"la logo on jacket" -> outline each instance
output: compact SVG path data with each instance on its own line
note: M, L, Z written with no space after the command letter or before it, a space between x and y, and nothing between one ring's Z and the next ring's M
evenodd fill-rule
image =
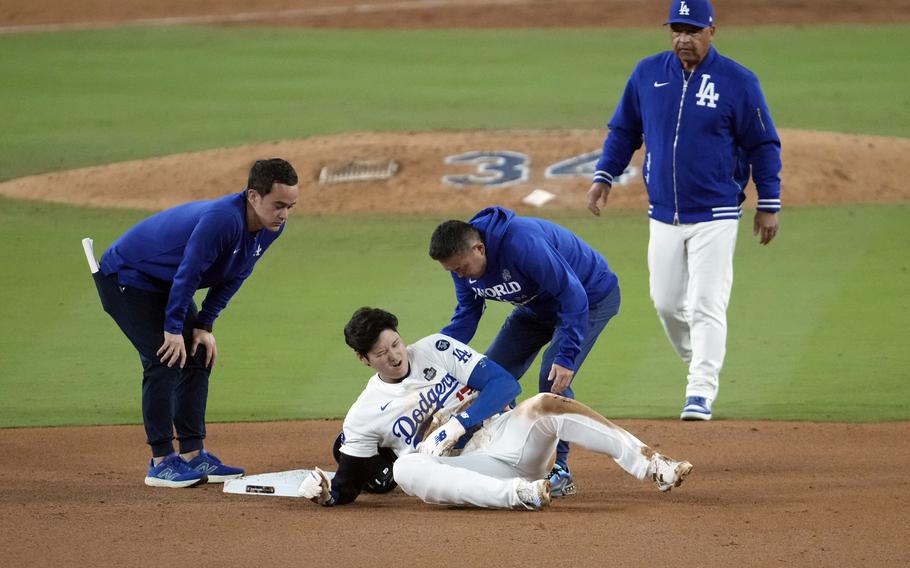
M706 106L710 108L716 108L716 101L720 98L720 94L715 92L715 86L714 82L708 82L711 76L708 74L702 74L702 81L698 93L696 93L697 102L697 106Z

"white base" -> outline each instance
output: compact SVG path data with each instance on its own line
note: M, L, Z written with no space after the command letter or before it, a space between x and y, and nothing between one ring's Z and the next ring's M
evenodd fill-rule
M224 483L223 492L230 494L299 497L298 488L305 477L313 470L301 469L279 472L267 473L241 477L237 479L229 480ZM326 472L330 478L334 477L334 472Z

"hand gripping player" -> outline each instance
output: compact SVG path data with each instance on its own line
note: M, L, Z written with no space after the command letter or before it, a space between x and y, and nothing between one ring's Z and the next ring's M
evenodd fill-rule
M546 220L521 216L499 206L479 211L468 223L457 220L446 221L436 228L431 238L429 255L452 275L458 304L450 322L441 332L468 343L475 333L487 300L507 302L516 305L485 354L518 380L524 375L541 349L549 343L543 354L538 379L538 392L551 392L573 398L572 382L605 326L618 312L621 300L617 276L611 271L605 258L569 230ZM564 441L558 445L556 460L550 475L554 497L575 494L576 487L568 467L569 444Z
M555 394L539 394L509 411L507 405L520 391L517 381L493 361L451 337L435 333L408 347L397 332L398 318L382 309L360 308L345 327L345 340L363 363L377 370L344 419L344 438L337 472L332 480L318 467L300 485L299 494L326 507L353 502L374 470L373 461L383 448L390 448L398 457L394 464L394 479L404 492L428 503L495 508L539 509L550 503L550 483L546 473L560 437L611 457L635 478L654 480L662 492L680 485L693 468L690 463L665 457L581 403ZM430 431L422 440L421 431Z

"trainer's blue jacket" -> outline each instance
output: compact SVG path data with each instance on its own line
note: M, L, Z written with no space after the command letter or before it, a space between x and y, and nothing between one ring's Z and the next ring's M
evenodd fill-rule
M570 231L554 223L538 218L518 216L512 211L501 207L491 207L478 212L469 222L482 234L486 251L487 268L480 279L460 278L452 272L458 304L450 322L441 332L465 343L469 342L475 333L487 299L512 303L530 310L543 320L557 322L559 326L552 340L558 344L558 353L553 362L571 370L576 370L575 360L586 332L589 307L603 300L618 284L617 276L611 271L605 258Z
M106 276L116 272L120 285L168 294L164 330L179 335L189 306L197 289L209 288L198 315L198 322L210 326L254 268L255 264L272 243L283 232L284 224L276 233L263 229L253 233L248 230L246 219L246 191L211 200L191 202L157 213L132 227L110 246L101 258L100 269Z
M757 210L772 212L780 210L780 142L757 78L750 70L724 56L711 47L703 60L692 73L686 73L674 52L668 51L642 60L634 70L609 125L610 130L594 175L594 182L610 183L623 172L637 149L644 143L643 175L650 201L649 217L667 223L691 223L740 217L745 188L751 174L758 192Z

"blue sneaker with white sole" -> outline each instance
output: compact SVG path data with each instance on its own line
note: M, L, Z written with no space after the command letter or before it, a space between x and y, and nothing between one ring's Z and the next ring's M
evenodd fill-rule
M700 420L704 421L711 420L712 416L712 412L709 404L706 398L694 396L688 397L680 415L680 420Z
M557 463L553 467L548 476L550 484L550 495L553 497L563 497L577 494L577 488L569 470Z
M144 481L147 486L173 488L181 488L192 487L206 482L207 478L205 474L190 468L188 463L175 453L169 455L157 465L154 465L154 460L150 460L147 476Z
M228 480L234 479L244 476L245 469L227 465L221 462L215 455L208 452L203 449L196 457L189 461L188 465L191 469L206 475L209 483L222 483Z

